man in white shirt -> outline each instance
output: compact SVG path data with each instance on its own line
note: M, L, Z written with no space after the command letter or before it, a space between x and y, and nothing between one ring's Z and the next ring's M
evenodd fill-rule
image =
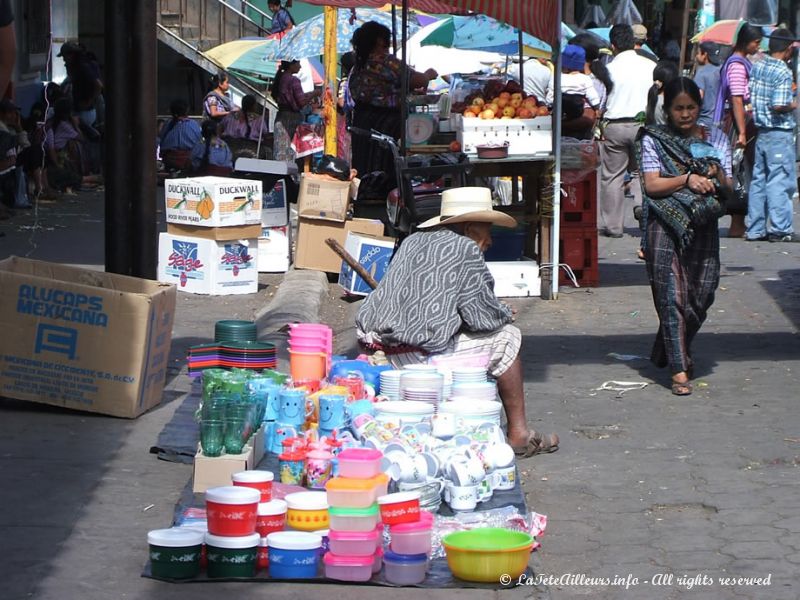
M632 173L631 187L634 195L634 215L640 214L642 197L635 154L635 140L641 126L640 113L644 113L647 106L648 92L653 84L652 76L655 65L653 61L641 56L635 51L633 31L629 25L619 24L611 28L610 38L615 58L607 67L614 85L608 97L604 118L608 121L604 131L604 139L601 145L600 234L610 237L623 237L625 206L624 181L626 170Z
M525 62L523 66L523 72L524 82L520 82L524 90L528 95L533 94L539 102L543 103L547 95L549 84L552 77L552 72L550 68L537 59L530 59ZM509 66L507 73L509 76L519 81L520 68L519 63L515 63Z

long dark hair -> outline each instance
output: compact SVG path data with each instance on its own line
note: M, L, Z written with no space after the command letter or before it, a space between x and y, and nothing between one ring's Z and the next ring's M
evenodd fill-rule
M180 120L188 115L188 103L182 99L176 99L171 102L170 106L170 110L172 117L165 129L162 138L162 142L167 136L171 132Z
M205 120L202 125L202 134L205 141L205 147L203 157L201 161L200 170L201 172L206 170L209 166L210 150L212 138L218 135L218 122L211 120Z
M590 65L590 70L597 79L602 82L605 87L607 95L613 90L614 85L609 72L606 66L600 59L600 51L601 47L599 43L593 35L589 33L581 33L572 38L568 43L582 47L586 54L586 60Z
M646 111L646 123L651 124L656 123L656 117L655 113L658 97L661 90L665 88L667 84L679 77L680 73L677 64L668 60L662 60L657 63L653 71L653 79L654 83L648 92L648 99ZM664 106L666 107L666 98Z
M288 70L297 61L291 60L286 61L281 61L270 88L270 95L277 101L279 97L280 82L282 78Z
M256 105L256 98L252 95L248 94L242 97L242 104L241 106L243 115L245 119L246 127L246 138L250 139L251 127L251 122L248 115L252 113L257 115L257 113L253 110Z
M702 106L702 97L699 88L693 79L685 77L678 77L665 84L664 89L664 109L669 115L669 110L675 100L680 94L685 93L698 105L698 107Z
M385 26L379 23L372 21L365 23L354 32L351 42L355 52L356 66L361 67L365 66L376 45L379 40L383 40L388 46L391 41L391 31Z
M220 72L214 75L210 79L210 91L217 89L222 83L228 80L228 75L224 72Z
M737 36L734 51L744 52L748 44L756 40L760 40L763 36L762 30L758 27L746 22L741 26Z

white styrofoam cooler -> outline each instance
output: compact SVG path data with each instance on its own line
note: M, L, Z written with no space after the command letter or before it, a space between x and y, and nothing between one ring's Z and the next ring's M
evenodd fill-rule
M262 233L258 240L258 272L285 272L289 270L291 263L291 258L292 230L290 225L270 227L262 227Z
M495 295L500 298L507 297L541 297L541 280L539 267L537 262L528 258L518 261L499 261L486 263L495 281L494 288Z
M457 139L461 145L463 152L469 155L477 154L476 146L486 144L502 144L509 141L509 156L520 155L545 154L552 152L552 121L550 116L544 116L531 119L496 119L486 120L478 118L465 118L461 115L455 115Z

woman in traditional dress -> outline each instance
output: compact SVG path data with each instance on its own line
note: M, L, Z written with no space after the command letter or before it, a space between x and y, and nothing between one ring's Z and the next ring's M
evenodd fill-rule
M317 90L304 94L300 80L295 75L300 71L301 63L297 60L290 60L281 62L272 84L271 93L278 106L278 112L276 116L274 125L273 158L280 161L290 161L295 159L295 154L291 147L291 143L297 128L304 120L303 110L309 105L313 99L321 95L321 91Z
M223 72L211 77L210 84L212 89L208 92L204 98L203 105L203 115L205 119L210 119L219 122L228 115L238 110L238 108L228 94L229 86L228 76Z
M659 367L669 366L672 376L671 393L678 395L692 394L693 362L691 352L691 344L713 303L720 273L718 219L725 214L724 201L731 192L731 149L727 138L722 131L697 125L702 101L699 89L692 79L680 77L664 86L664 108L667 118L667 125L648 125L642 129L638 145L645 208L646 230L644 253L654 301L660 323L650 360Z

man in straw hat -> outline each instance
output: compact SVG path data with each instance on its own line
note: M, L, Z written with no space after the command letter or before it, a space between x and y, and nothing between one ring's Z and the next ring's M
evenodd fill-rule
M487 371L495 378L508 421L508 439L518 456L527 457L543 452L556 451L559 439L555 434L543 435L529 429L526 422L522 367L520 359L521 332L512 325L514 311L493 294L494 281L483 259L483 252L491 246L491 225L513 228L517 223L512 217L493 209L490 189L467 187L446 190L443 195L441 214L419 225L419 231L406 239L391 262L390 267L375 291L368 296L356 317L358 337L362 345L373 350L382 350L395 369L410 364L427 362L431 355L488 355Z

